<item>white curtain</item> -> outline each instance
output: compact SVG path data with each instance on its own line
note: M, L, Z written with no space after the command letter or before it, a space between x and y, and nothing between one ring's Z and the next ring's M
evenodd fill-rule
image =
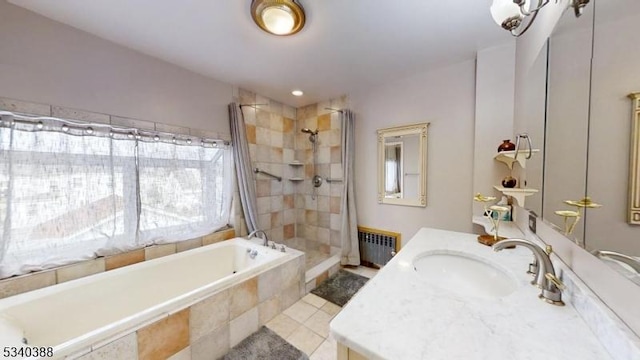
M58 266L73 262L141 247L148 244L188 239L207 234L228 223L230 208L230 179L229 150L193 144L141 134L135 129L117 132L107 125L74 123L58 119L21 117L3 112L0 123L0 256L0 278Z
M139 147L139 181L140 207L139 226L140 242L144 244L172 242L189 239L208 234L217 228L225 226L229 221L232 192L231 187L230 150L197 146L177 146L171 143L155 142L140 142Z
M360 265L360 260L359 244L357 234L357 220L355 196L354 181L355 149L355 116L351 110L343 110L341 114L342 120L342 156L343 178L344 189L342 194L341 215L341 265Z

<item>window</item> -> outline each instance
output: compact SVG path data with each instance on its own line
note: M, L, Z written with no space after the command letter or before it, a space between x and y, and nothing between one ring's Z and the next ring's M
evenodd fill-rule
M65 127L69 123L55 119L28 119L12 127L4 115L0 124L0 234L0 278L145 246L154 243L172 242L202 236L228 224L231 199L230 151L221 143L208 142L196 145L185 141L174 142L148 136L114 133L111 128L75 123L73 128Z

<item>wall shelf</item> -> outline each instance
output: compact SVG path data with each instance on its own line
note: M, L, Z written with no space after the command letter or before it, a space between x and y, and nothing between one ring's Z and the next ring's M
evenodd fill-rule
M525 197L530 196L538 192L540 190L529 188L507 188L500 186L494 186L495 189L501 192L505 195L513 197L521 207L524 207L525 201Z
M302 166L305 164L303 163L298 161L295 161L288 163L288 165L293 166Z
M505 163L509 169L513 169L513 163L518 162L522 168L526 168L526 162L529 151L527 150L522 150L518 151L517 158L516 157L516 150L506 151L500 152L494 156L495 160ZM532 149L532 153L537 153L541 150L537 149Z
M290 178L287 180L292 181L302 181L305 179L301 178L295 177L294 178Z

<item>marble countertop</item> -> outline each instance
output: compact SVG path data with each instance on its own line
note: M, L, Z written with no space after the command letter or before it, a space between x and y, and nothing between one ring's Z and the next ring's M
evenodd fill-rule
M611 358L580 316L571 305L561 306L550 305L538 299L539 290L529 283L532 276L525 274L532 257L530 250L522 247L495 252L489 247L476 243L477 235L423 228L410 241L345 307L330 324L331 333L337 341L372 359L414 360L491 359L602 360ZM517 289L505 297L494 299L461 296L433 286L415 271L412 262L416 255L430 250L467 253L493 263L517 281Z

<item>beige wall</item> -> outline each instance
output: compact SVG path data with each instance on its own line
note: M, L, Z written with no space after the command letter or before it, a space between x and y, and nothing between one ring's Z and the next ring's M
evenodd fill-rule
M475 61L471 60L416 75L382 86L351 94L351 101L356 114L355 186L359 225L399 232L402 238L408 240L422 227L434 227L460 231L472 231L471 216L473 162L475 90ZM376 158L377 148L376 129L419 122L430 122L428 144L427 207L414 207L379 204L377 200L377 169Z
M0 96L4 97L73 108L212 131L228 135L229 129L226 105L233 100L233 86L199 75L48 19L0 0Z

